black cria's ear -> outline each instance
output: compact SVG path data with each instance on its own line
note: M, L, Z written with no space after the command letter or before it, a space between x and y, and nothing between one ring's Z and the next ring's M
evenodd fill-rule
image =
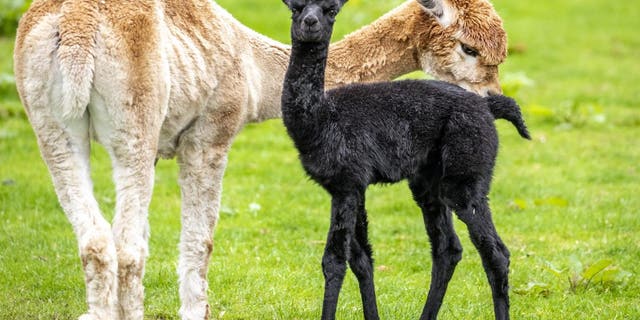
M286 5L287 5L288 8L290 5L290 0L282 0L282 2Z
M339 0L340 5L342 6L349 0Z

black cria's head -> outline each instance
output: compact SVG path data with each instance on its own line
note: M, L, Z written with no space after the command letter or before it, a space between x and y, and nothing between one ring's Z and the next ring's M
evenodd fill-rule
M347 0L282 0L288 6L292 13L292 19L291 32L292 40L303 42L329 42L331 37L336 15Z

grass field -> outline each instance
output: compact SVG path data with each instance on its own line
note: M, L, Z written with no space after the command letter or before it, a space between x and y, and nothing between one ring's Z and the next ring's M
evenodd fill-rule
M493 0L508 29L511 55L500 69L504 87L522 104L534 141L520 140L512 126L499 122L501 148L490 199L497 228L511 252L511 302L513 319L640 319L640 164L640 54L640 3L635 1L549 0L534 2ZM323 288L320 262L329 221L329 197L303 175L295 151L279 119L245 127L233 146L225 178L221 213L209 275L211 312L216 319L319 319ZM85 311L83 276L74 235L56 199L49 176L38 151L35 138L12 88L0 80L0 319L73 319ZM420 214L405 184L370 188L367 194L371 239L375 252L378 301L382 319L416 319L420 316L430 279L430 250ZM164 160L158 163L155 192L150 211L152 235L145 278L147 319L176 319L179 305L176 273L180 199L175 161ZM456 228L466 250L450 284L441 313L441 319L490 319L493 315L490 291L477 253L469 241L466 227L456 220ZM276 39L288 42L288 12L279 0L225 0L217 1L245 24ZM402 1L350 0L337 20L335 39L374 19ZM114 194L108 158L98 145L92 153L96 195L107 217L112 217ZM349 272L340 297L338 319L362 319L356 279ZM12 39L0 39L0 74L11 75Z

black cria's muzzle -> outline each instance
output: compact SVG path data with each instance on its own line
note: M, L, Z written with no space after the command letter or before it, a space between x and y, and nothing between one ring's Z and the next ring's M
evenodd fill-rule
M322 9L317 6L313 6L307 8L304 13L304 15L300 24L300 30L298 30L300 40L307 42L318 42L324 40L323 38L325 35L325 29L320 21L322 13Z

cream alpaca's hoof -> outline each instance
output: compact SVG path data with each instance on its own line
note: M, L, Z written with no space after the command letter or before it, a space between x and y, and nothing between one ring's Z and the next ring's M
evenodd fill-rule
M91 313L87 313L82 315L77 319L80 320L117 320L120 318L115 315L111 316L106 315L103 317L101 317L95 314Z
M210 319L210 308L208 303L200 303L194 307L187 310L185 308L181 308L180 312L182 320L206 320Z
M103 320L92 314L84 314L77 319L80 320Z

